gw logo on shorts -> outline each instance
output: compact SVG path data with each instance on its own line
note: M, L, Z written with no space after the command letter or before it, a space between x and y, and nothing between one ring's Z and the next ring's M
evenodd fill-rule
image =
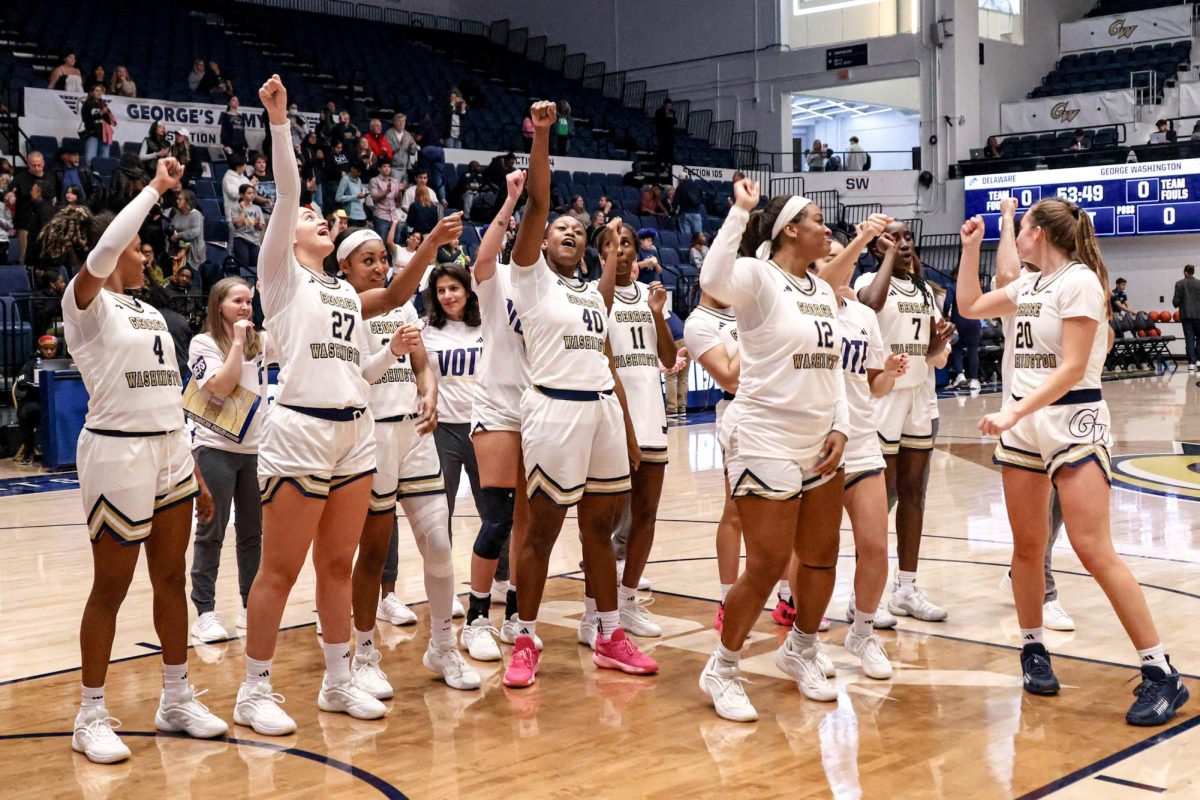
M1080 410L1073 415L1068 424L1068 432L1076 439L1090 439L1091 444L1099 444L1105 442L1108 432L1109 426L1097 422L1098 408L1087 408Z
M1069 101L1061 101L1053 106L1050 112L1051 119L1059 120L1065 123L1071 123L1079 114L1082 109L1069 109Z

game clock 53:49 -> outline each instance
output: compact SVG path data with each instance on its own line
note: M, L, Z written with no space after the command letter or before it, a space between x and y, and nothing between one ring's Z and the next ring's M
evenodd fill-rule
M999 238L1000 202L1010 195L1018 200L1018 213L1022 213L1044 197L1058 197L1078 205L1089 213L1098 236L1124 236L1200 232L1200 158L1172 161L1108 165L966 177L964 184L967 216L981 215L985 223L985 240L995 240Z

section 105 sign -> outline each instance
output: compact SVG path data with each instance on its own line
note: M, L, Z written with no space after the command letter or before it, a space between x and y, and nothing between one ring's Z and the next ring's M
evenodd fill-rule
M1009 196L1017 198L1019 215L1043 198L1059 197L1079 206L1091 215L1098 236L1126 236L1200 232L1200 159L1120 164L973 176L964 179L966 216L981 215L985 224L985 240L999 239L1000 201Z

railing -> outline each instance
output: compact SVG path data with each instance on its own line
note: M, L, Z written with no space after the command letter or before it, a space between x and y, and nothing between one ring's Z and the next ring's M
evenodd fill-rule
M805 181L803 177L797 176L788 176L784 177L772 178L769 187L769 196L784 195L795 195L808 196L805 192Z
M1159 104L1157 71L1153 70L1139 70L1130 73L1130 87L1135 93L1135 112L1138 122L1143 121L1141 117L1143 105Z
M895 171L916 169L919 158L919 148L903 150L886 150L864 149L864 153L870 156L871 162L870 167L871 171ZM820 168L812 168L809 164L810 151L805 151L798 163L793 151L782 152L756 151L757 157L769 161L775 171L814 172L833 171L824 169L829 157L824 158ZM832 151L838 160L839 171L846 171L849 161L850 151Z

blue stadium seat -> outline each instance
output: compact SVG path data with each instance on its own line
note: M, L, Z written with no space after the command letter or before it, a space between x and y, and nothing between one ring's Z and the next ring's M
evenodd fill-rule
M0 266L0 296L27 296L31 294L31 287L29 273L25 266L19 265Z

